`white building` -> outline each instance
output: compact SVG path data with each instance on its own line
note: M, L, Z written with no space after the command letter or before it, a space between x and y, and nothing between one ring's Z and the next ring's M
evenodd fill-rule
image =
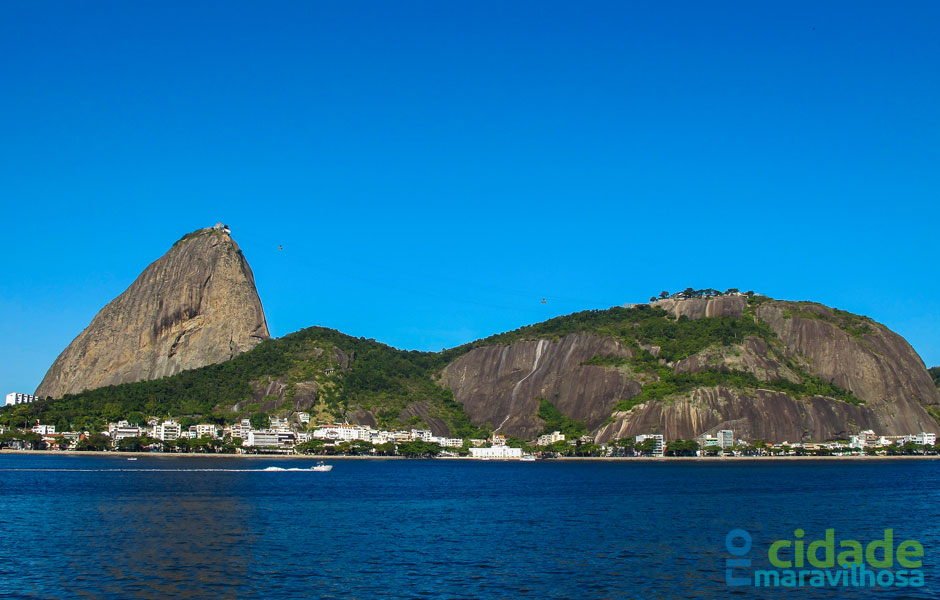
M109 425L109 433L115 443L119 442L121 439L142 437L143 433L140 427L130 425L125 421L121 422L112 428L110 423Z
M394 435L392 432L384 431L373 431L371 435L370 441L375 445L379 445L387 443L394 440Z
M55 426L38 424L31 428L33 432L43 436L50 435L55 433Z
M240 423L233 424L231 428L231 434L232 438L246 438L248 433L251 429L250 420L246 419L242 419Z
M545 434L538 437L537 442L537 446L547 446L552 444L558 441L564 441L566 436L559 431L555 431L550 434Z
M432 443L436 443L443 447L447 447L456 448L462 447L463 443L463 439L459 438L447 438L435 436L432 436L429 441Z
M430 441L433 436L431 430L418 430L412 429L410 432L412 441Z
M636 436L635 440L638 445L648 439L654 440L654 446L651 455L661 457L664 455L664 439L662 434L644 434Z
M300 412L299 411L298 416L299 421L303 424L309 424L310 418L310 414L306 412Z
M706 448L711 447L719 447L720 445L719 438L716 436L707 435L707 434L700 438L700 442L702 446Z
M497 446L478 448L470 448L469 450L472 458L495 458L499 459L510 458L522 458L522 449L501 445L495 445Z
M27 403L30 403L41 398L32 394L12 393L8 393L5 397L5 406L16 405Z
M116 422L108 422L108 434L113 436L113 432L118 428L123 427L128 427L130 426L129 422L125 420L123 420Z
M250 430L247 433L247 437L243 443L243 446L252 447L279 447L279 434L276 432L268 430L264 431Z
M163 441L172 441L181 438L181 427L179 423L175 421L164 421L162 424L155 426L155 432L157 435L153 436Z
M190 431L194 431L196 438L208 437L214 439L218 439L218 427L213 424L197 424L197 425L190 427Z
M338 425L324 426L317 429L313 432L313 437L317 439L324 439L337 442L350 441L356 440L371 441L373 436L373 430L368 427L356 425L344 425Z
M718 440L718 444L722 449L726 449L731 448L734 444L733 430L720 430L716 433Z
M922 432L913 436L912 435L912 440L915 444L922 445L936 445L936 434L932 433Z

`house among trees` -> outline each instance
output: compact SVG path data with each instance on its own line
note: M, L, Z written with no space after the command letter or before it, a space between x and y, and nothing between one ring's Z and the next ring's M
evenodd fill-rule
M710 288L697 290L690 287L682 291L670 295L667 291L662 291L658 296L653 296L649 299L651 303L660 300L670 299L681 300L697 298L709 298L725 296L752 296L759 295L752 291L742 293L736 288L731 288L723 292Z

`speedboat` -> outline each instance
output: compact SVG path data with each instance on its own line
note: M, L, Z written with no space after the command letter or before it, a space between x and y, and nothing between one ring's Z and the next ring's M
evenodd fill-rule
M527 456L523 456L518 460L528 462L535 461L536 459L534 456L530 455L525 455Z
M129 461L134 461L139 460L135 457L130 457L126 459Z
M311 467L311 471L327 472L332 470L332 465L324 464L323 461L319 461L315 466Z

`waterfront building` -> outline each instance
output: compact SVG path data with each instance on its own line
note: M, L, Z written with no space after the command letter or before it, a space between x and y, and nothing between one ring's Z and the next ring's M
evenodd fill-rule
M145 432L139 427L129 425L127 421L122 421L114 426L113 429L109 423L109 434L116 445L121 439L141 437Z
M370 438L370 442L376 445L384 444L391 441L394 441L394 434L390 432L386 431L376 431L372 430Z
M261 430L249 430L247 432L245 441L243 442L243 446L250 447L278 447L279 443L279 434L270 430L259 431Z
M43 436L55 434L55 426L51 425L46 425L38 424L31 428L32 432L33 432Z
M921 432L921 433L915 435L913 441L915 444L922 445L936 445L936 434L934 433Z
M214 424L197 424L197 425L190 427L190 431L195 431L196 438L201 438L207 436L213 439L218 439L218 427Z
M463 438L447 438L435 436L432 436L429 441L432 443L436 443L443 447L447 447L456 448L462 447L463 443Z
M522 448L515 448L503 445L493 445L495 446L480 448L470 448L469 450L472 458L522 458Z
M285 431L275 431L277 438L277 446L280 448L293 448L296 442L296 434L291 431L283 432Z
M431 430L417 430L413 429L410 431L411 437L411 441L429 441L433 437Z
M373 430L369 427L357 425L335 424L336 425L324 426L317 429L313 432L313 437L317 439L324 439L336 442L351 441L356 440L371 441L373 436ZM402 441L410 441L410 434L406 434L406 439Z
M232 425L231 430L231 434L232 438L246 438L248 433L251 429L250 420L246 419L242 419L239 423Z
M662 434L642 434L635 437L636 444L640 444L648 439L654 440L654 446L651 454L652 456L661 457L664 455L664 439Z
M720 442L718 436L704 435L701 439L701 445L706 448L711 447L720 447Z
M181 438L181 427L179 423L175 421L170 420L164 422L154 428L159 435L153 436L163 441L172 441Z
M545 434L538 437L537 442L537 446L547 446L552 444L558 441L564 441L566 436L559 431L555 431L550 434Z
M719 430L716 435L718 439L718 444L722 449L726 449L731 448L734 444L733 430Z
M113 436L114 430L120 427L128 427L130 426L129 422L125 420L123 420L116 422L108 422L108 435Z
M5 397L4 405L6 406L17 405L26 403L30 403L41 398L32 394L14 393L8 393Z

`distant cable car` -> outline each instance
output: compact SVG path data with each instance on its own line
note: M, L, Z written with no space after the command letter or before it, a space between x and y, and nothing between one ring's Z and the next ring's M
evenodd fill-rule
M547 303L545 298L542 298L541 302L542 304L546 304Z
M279 245L279 250L283 250L283 246L281 245Z

